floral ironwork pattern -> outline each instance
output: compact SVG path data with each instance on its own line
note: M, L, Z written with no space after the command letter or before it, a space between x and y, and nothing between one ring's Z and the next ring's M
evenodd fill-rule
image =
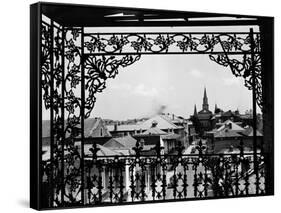
M41 33L41 83L43 92L42 96L43 98L43 102L46 109L50 109L50 96L51 90L50 92L51 82L51 60L52 38L51 27L49 24L42 22Z
M85 90L87 91L87 95L85 99L85 118L89 117L91 112L94 107L96 100L96 94L102 92L106 87L106 80L109 78L115 78L118 73L118 68L123 68L132 64L140 59L139 55L135 56L129 55L124 56L88 56L85 62Z
M242 77L244 80L244 86L250 90L254 89L253 88L253 83L252 72L255 72L255 82L256 88L254 88L256 91L257 103L261 110L262 108L262 96L261 69L261 58L259 54L255 54L254 56L254 60L252 60L250 55L246 54L245 53L242 57L238 57L230 56L226 54L220 54L216 55L211 55L209 56L211 60L221 65L226 67L230 67L230 68L232 72L235 77Z
M251 45L249 33L199 33L130 33L98 34L90 33L85 35L85 42L83 46L86 54L136 54L175 54L179 53L190 54L210 54L210 59L221 65L230 67L233 74L237 77L243 77L245 80L245 85L248 89L252 90L252 81L251 70L254 69L256 73L256 82L257 104L262 110L262 96L261 75L260 46L260 36L257 32L253 34L255 59L252 61L249 54L251 53ZM242 59L240 56L236 57L237 53L244 55Z
M189 33L180 32L176 33L130 33L98 34L90 33L85 35L85 42L84 46L85 50L85 54L138 54L159 53L157 54L166 53L186 53L190 54L195 53L222 53L223 51L220 43L220 39L225 50L229 53L246 53L250 51L249 34L247 33L225 33L221 34L215 33ZM259 34L254 34L256 46L255 52L259 53Z
M64 196L62 205L68 206L69 205L78 205L82 204L82 194L81 190L83 189L82 182L83 175L82 174L83 170L81 167L82 160L81 156L82 152L81 147L81 108L82 103L81 94L81 72L82 68L81 66L82 62L81 47L81 28L67 29L64 29L64 64L65 68L64 77L64 98L65 120L64 161L63 163L65 168L64 180Z
M50 24L46 23L42 23L42 52L41 56L42 72L42 85L43 93L42 95L45 109L50 111L50 148L46 150L50 151L49 155L46 154L45 160L50 163L43 164L43 171L42 176L49 174L46 182L48 186L47 187L54 189L48 192L52 195L48 201L49 205L54 202L57 202L61 193L61 184L60 177L62 173L60 165L62 157L63 148L62 143L63 134L62 123L63 123L61 106L62 108L62 50L62 30L60 26L52 22ZM45 153L46 144L43 144L43 148Z

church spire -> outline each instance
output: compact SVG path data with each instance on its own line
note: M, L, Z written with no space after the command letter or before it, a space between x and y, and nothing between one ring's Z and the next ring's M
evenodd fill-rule
M196 104L194 106L194 112L193 116L196 117L197 117L197 113Z
M207 96L206 87L204 87L204 91L203 104L202 106L203 110L209 110L208 100Z
M207 98L206 87L204 87L204 99Z

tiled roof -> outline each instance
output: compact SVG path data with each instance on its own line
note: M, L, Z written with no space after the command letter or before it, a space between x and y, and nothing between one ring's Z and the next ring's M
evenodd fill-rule
M234 137L239 137L243 136L240 134L245 131L245 129L241 127L232 121L228 120L226 120L219 128L208 132L208 133L213 134L215 138L219 138Z
M165 115L157 115L141 123L137 124L118 125L117 127L117 131L133 131L138 130L136 131L143 130L147 130L151 128L152 124L152 122L157 122L157 127L162 130L165 129L178 129L182 128L182 127L175 125L169 117ZM110 125L106 127L110 132L113 131L114 131L114 125Z
M228 128L235 131L244 131L245 129L238 125L234 122L230 120L225 121L222 125L223 126L221 126L216 130L219 131L220 131L226 128ZM228 127L231 125L231 128Z
M140 125L136 124L127 124L125 125L118 125L117 127L117 131L132 131L139 130L141 129ZM108 125L107 128L109 132L114 131L114 125Z
M157 115L145 121L139 125L142 128L140 129L146 130L150 128L152 124L152 122L156 121L157 123L157 127L162 130L165 129L177 129L181 128L173 123L167 116L163 115Z
M142 133L142 135L164 135L168 134L157 127L153 127L149 129Z
M99 129L98 128L100 125L102 129L103 127L104 132L103 133L103 137L106 136L111 136L111 135L102 119L100 118L87 118L89 119L85 119L84 124L84 133L85 137L96 137L100 136L100 132L96 132L94 131Z
M121 137L117 138L113 138L109 140L109 141L104 144L105 147L119 148L123 149L124 148L133 149L131 148L135 147L137 140L129 135L130 136Z

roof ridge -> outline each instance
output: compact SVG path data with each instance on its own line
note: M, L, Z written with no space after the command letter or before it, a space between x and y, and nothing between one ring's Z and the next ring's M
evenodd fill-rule
M167 119L167 118L165 118L163 117L164 115L157 115L159 116L168 122L170 124L176 128L179 126L177 126L173 122L171 122L170 118ZM168 120L169 119L169 120Z

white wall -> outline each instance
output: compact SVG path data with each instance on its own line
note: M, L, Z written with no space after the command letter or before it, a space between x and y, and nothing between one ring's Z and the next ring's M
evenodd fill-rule
M1 140L0 163L1 167L0 186L1 193L0 194L1 212L34 212L28 208L29 190L29 4L36 1L9 0L1 1L0 13L1 19L0 47L1 61L0 73L1 72L0 82L1 102ZM168 203L162 204L153 204L100 208L75 209L66 211L73 212L99 212L108 213L113 211L116 213L164 212L186 212L190 211L198 213L203 212L226 212L230 213L235 212L274 212L278 209L280 201L280 154L276 158L276 192L278 195L274 197L267 197L240 199L214 200L206 201ZM276 0L258 0L254 1L236 0L229 1L223 0L175 0L171 1L157 0L86 0L74 1L70 0L66 1L56 0L56 2L61 2L93 4L102 4L119 6L144 7L159 9L169 9L193 11L263 15L277 16L276 21L276 37L280 38L280 6ZM276 111L276 146L275 150L280 150L280 130L280 111ZM276 60L276 71L275 76L276 82L280 80L280 60ZM280 58L280 39L276 39L276 59ZM276 109L280 108L280 94L276 101ZM281 84L276 85L276 91L281 91Z

